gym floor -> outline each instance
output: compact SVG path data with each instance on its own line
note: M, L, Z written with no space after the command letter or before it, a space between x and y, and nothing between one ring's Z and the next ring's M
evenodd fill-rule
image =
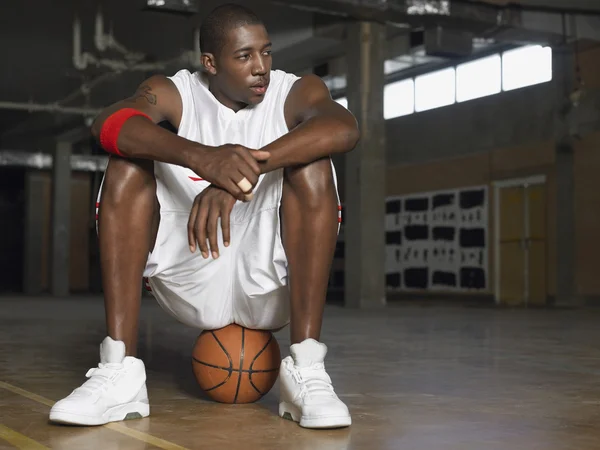
M0 297L0 448L39 449L241 449L337 450L348 449L438 449L544 449L599 449L600 443L600 310L496 310L491 308L392 306L380 311L357 311L331 306L327 309L322 340L330 346L326 365L339 395L347 403L353 416L353 426L347 429L323 431L306 430L277 416L278 385L255 405L219 405L202 398L192 373L190 355L197 331L176 323L149 298L144 298L140 328L140 356L147 362L151 417L92 428L50 425L47 420L50 406L83 382L86 370L98 364L98 346L104 335L104 314L101 298L86 297L61 300L46 298ZM289 341L287 328L277 334L284 357L288 353Z

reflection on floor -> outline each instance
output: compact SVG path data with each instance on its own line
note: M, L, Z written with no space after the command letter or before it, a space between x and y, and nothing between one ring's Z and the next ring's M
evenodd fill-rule
M354 423L350 429L323 431L306 430L276 416L278 385L256 405L223 405L210 402L201 396L191 371L190 351L198 331L176 323L150 299L144 299L140 329L140 355L147 363L151 411L150 418L91 428L66 427L47 424L49 405L64 396L83 381L86 370L98 363L98 344L104 336L104 314L101 298L37 299L3 297L0 306L0 448L47 448L87 450L133 449L287 449L291 450L394 449L487 449L573 449L600 449L600 311L517 311L482 308L392 306L380 311L362 311L328 307L322 340L330 347L326 365L339 395L350 407ZM287 328L276 334L285 357L288 353L289 341Z

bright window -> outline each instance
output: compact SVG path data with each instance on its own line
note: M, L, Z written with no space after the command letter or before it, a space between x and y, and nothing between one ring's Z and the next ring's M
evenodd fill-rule
M390 119L453 104L500 93L502 90L507 91L550 81L552 80L552 48L539 46L523 47L479 59L438 71L425 74L417 77L389 83L384 88L384 119ZM348 109L347 97L340 97L335 101Z
M418 112L449 105L455 103L456 91L455 69L453 67L419 76L415 80L415 110Z
M414 83L413 79L407 79L401 81L389 83L384 88L384 118L389 119L414 113L415 100L414 102Z
M457 88L456 97L458 102L466 101L494 94L500 93L502 88L502 79L501 58L499 54L480 59L457 66L456 73L456 82Z
M552 47L528 46L505 52L502 57L503 90L507 91L550 81L552 80Z

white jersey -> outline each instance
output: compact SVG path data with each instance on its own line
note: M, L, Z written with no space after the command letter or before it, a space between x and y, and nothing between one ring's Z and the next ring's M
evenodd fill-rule
M187 70L182 70L169 79L174 82L181 96L183 107L181 122L178 131L179 136L209 146L218 146L226 144L238 144L253 149L259 149L269 144L289 131L284 116L284 104L290 90L299 77L277 70L271 71L270 84L261 103L248 107L236 112L220 103L208 89L208 81L203 73L191 73ZM157 193L162 209L189 212L194 199L209 183L199 179L198 175L189 169L170 164L155 162L155 173L158 183L163 188Z

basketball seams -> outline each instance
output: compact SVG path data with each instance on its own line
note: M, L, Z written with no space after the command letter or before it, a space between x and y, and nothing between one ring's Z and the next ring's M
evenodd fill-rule
M267 373L277 371L280 369L278 368L269 369L253 370L245 369L241 370L237 370L229 367L225 367L216 365L199 360L193 356L192 359L197 363L209 367L222 370L224 371L233 372L233 371L238 372L251 374L256 373Z
M245 340L245 330L242 326L241 331L241 346L240 353L239 372L238 381L236 389L235 397L234 398L233 403L237 403L237 400L241 383L243 363L244 358Z
M229 370L233 370L233 363L231 357L226 349L218 338L214 332L215 331L210 331L210 332L226 356L229 362Z
M250 384L255 390L257 393L261 395L261 399L265 394L266 393L261 392L256 386L252 380L251 374L249 374L248 377Z
M218 338L212 330L211 334L217 343L224 353L227 358L229 362L229 368L224 368L218 367L219 369L223 369L228 372L226 378L221 382L209 388L204 389L205 392L208 392L218 388L224 385L228 382L232 375L233 370L233 365L231 357L228 352L222 344ZM201 363L197 358L193 357L194 361Z
M252 368L254 364L260 355L265 351L272 340L273 339L273 335L271 334L265 345L263 347L255 356L252 361L249 368L250 370L250 372L252 372Z
M273 334L272 333L269 337L269 338L263 347L255 356L250 364L248 378L251 385L261 396L261 397L265 395L265 393L261 392L254 383L252 379L252 373L253 373L252 369L254 364L260 355L267 349L273 338ZM273 370L278 370L277 368Z
M217 384L214 386L209 388L203 389L206 392L208 392L224 385L228 382L232 375L232 373L233 372L229 371L227 376L222 382Z

